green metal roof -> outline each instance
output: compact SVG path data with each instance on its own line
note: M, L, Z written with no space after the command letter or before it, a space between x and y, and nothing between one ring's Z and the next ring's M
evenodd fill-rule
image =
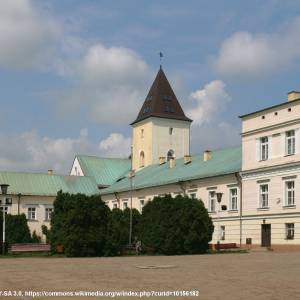
M45 174L39 173L30 173L14 172L0 171L0 183L4 183L9 184L8 194L17 194L28 195L51 196L56 196L57 192L61 190L72 194L81 193L88 195L99 193L99 190L95 181L94 178L83 176L52 175Z
M234 147L236 148L231 148L213 151L211 160L203 161L203 155L196 155L192 157L192 162L185 165L183 159L176 160L176 167L170 168L168 163L161 165L151 165L142 169L136 173L135 177L133 177L133 189L138 189L169 184L184 181L209 177L230 174L241 171L242 155L242 151L241 147ZM130 189L130 180L126 177L107 188L100 191L102 195L116 192L129 191Z
M109 158L103 158L94 156L80 155L75 156L78 160L83 172L85 176L89 176L94 178L98 185L105 186L109 186L113 184L118 179L123 176L130 171L131 166L131 162L129 159Z

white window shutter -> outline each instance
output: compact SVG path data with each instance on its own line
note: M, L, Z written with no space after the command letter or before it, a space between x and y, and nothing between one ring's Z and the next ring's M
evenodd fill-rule
M271 159L272 157L272 138L270 135L268 138L268 153L269 151L268 155L268 159Z
M257 161L260 161L260 140L258 137L256 140L256 157Z
M285 156L286 154L286 133L284 132L282 133L281 134L281 152L282 156Z
M295 152L298 153L299 153L299 129L296 129L295 132Z

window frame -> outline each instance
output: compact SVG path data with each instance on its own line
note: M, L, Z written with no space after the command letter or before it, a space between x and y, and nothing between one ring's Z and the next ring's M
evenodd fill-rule
M232 211L238 211L238 189L237 187L233 187L229 189L229 210ZM236 207L234 208L232 204L234 202L232 201L235 196L236 200ZM234 190L236 191L236 195L232 195L232 191Z
M208 194L208 212L211 213L215 213L216 211L216 201L217 203L216 192L214 191L209 191ZM213 206L214 210L212 210L212 204L211 206L212 201L214 204Z
M269 138L268 136L264 136L259 139L260 143L260 160L263 161L267 161L269 158Z
M288 240L294 240L295 236L295 223L285 223L285 239Z
M269 185L268 183L264 183L259 185L259 208L262 209L268 209L269 207ZM262 190L263 187L267 187L267 190L265 191ZM264 199L263 198L264 195L267 195L267 199L266 200ZM263 202L265 202L265 200L267 205L263 205Z
M27 219L30 220L37 220L37 208L34 206L29 206L27 209ZM32 217L33 215L34 212L34 217Z
M52 215L54 210L53 207L45 207L45 221L51 221ZM50 214L49 215L49 210L51 210Z
M284 185L284 200L284 205L288 207L291 206L295 206L295 180L285 180ZM293 197L293 203L289 203L289 193L290 191ZM293 187L291 188L290 188L287 186L291 183L293 183Z
M295 155L296 153L296 131L293 129L285 132L285 154L286 156ZM290 149L289 151L289 142L291 142L291 146ZM293 135L289 136L288 135L289 133L293 133ZM291 152L289 152L290 150L291 150Z

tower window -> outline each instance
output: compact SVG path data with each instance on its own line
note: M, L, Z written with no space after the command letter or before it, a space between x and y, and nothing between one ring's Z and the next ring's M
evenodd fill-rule
M169 150L167 154L167 159L168 161L173 158L175 157L174 152L173 150Z
M145 156L144 151L141 151L140 154L140 165L139 163L141 169L142 166L143 168L144 166Z
M173 133L173 128L171 128L173 127L169 128L169 135L172 135Z
M141 138L144 138L144 129L141 129Z
M166 105L165 108L165 112L175 113L174 112L174 108L171 106L170 105Z
M172 99L173 98L169 95L165 95L162 97L164 101L171 101Z
M151 101L152 99L152 95L149 95L146 99L147 101Z
M147 106L143 109L143 114L145 114L149 112L150 112L150 108L151 107Z

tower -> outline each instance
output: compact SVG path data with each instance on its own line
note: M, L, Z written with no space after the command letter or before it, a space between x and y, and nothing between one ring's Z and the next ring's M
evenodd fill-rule
M190 153L190 127L192 120L186 117L167 78L161 66L136 119L130 124L133 128L132 168L136 170L149 165L158 163L160 158L170 159L171 157L176 158L180 158Z

